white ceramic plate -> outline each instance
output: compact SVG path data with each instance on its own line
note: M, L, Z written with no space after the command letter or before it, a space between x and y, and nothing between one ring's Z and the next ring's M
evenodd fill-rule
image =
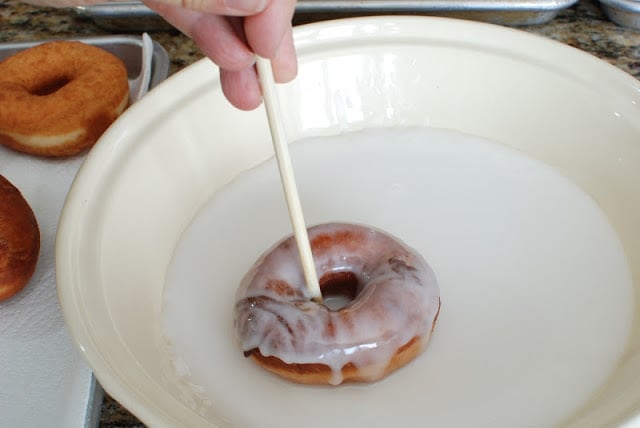
M636 226L640 213L640 83L611 66L574 49L518 31L469 22L427 18L381 17L314 24L295 30L301 66L299 79L280 90L287 111L289 136L293 140L379 127L413 126L448 129L474 135L517 150L550 166L582 189L598 204L621 240L636 291L640 285L640 235ZM222 97L216 68L205 59L169 79L123 115L88 156L69 193L58 232L57 261L59 294L70 332L106 390L149 425L162 426L236 425L240 418L204 401L182 384L168 363L172 358L162 329L165 276L184 232L210 198L242 172L271 157L266 117L261 109L250 113L233 110ZM589 392L590 402L562 417L565 426L603 426L624 423L640 408L640 386L635 380L640 372L640 331L636 318L625 353L601 388ZM310 422L292 421L284 411L278 418L263 420L262 427ZM425 413L420 421L398 414L392 419L403 426L421 425L429 419ZM349 427L358 422L350 416L339 420ZM221 389L234 379L220 379ZM637 313L637 297L632 306Z

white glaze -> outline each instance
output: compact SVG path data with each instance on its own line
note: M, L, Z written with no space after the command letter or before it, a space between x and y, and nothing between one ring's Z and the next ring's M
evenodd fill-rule
M422 257L383 232L357 225L331 223L311 227L308 231L319 279L329 273L348 271L355 274L362 289L354 301L339 311L332 311L323 305L313 302L306 288L295 241L290 237L263 255L246 275L238 290L235 317L236 329L243 351L259 350L263 356L274 356L288 364L323 364L331 368L332 376L330 383L336 385L343 381L342 368L351 361L371 381L381 378L397 350L415 338L428 341L439 306L439 291L434 273ZM269 284L285 282L289 287L285 290L276 289ZM330 239L330 247L317 245L321 239Z

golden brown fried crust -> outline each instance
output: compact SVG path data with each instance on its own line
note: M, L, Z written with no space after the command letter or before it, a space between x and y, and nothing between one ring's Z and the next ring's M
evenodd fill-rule
M291 381L302 384L314 385L330 384L332 377L331 367L321 364L308 364L286 363L274 356L264 356L256 349L247 353L258 365L273 373ZM342 369L343 383L354 382L371 382L382 378L407 364L420 354L430 339L430 336L420 338L416 336L397 350L386 368L382 373L378 373L378 377L373 378L366 373L366 368L359 368L352 363L347 363ZM435 316L431 331L434 331L440 309L440 305Z
M259 365L265 369L282 377L291 381L302 384L329 384L332 377L332 372L329 366L318 364L288 364L277 358L272 356L265 357L258 350L254 350L250 355L253 360ZM347 363L342 369L343 382L371 382L382 378L405 365L420 354L428 339L415 337L396 351L395 354L384 371L374 378L367 374L366 368L359 368L351 363Z
M18 190L6 179L0 174L0 301L7 299L21 290L28 282L34 272L38 258L40 245L40 235L38 225L34 214L29 205Z
M126 67L120 59L103 49L79 42L60 41L42 44L15 54L0 63L0 143L19 151L42 156L66 156L75 154L91 146L128 105L129 91ZM60 137L60 141L43 141L51 137Z

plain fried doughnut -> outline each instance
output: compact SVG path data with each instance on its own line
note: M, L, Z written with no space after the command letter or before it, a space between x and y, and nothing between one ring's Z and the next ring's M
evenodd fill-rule
M439 290L434 273L421 256L398 240L378 230L358 225L333 223L311 227L308 232L323 296L340 294L347 295L350 301L345 307L335 309L313 302L306 288L295 242L292 237L283 240L260 258L245 276L238 290L235 311L235 327L243 351L265 369L295 382L309 384L339 384L343 382L375 381L409 362L423 350L431 335L440 307Z
M28 282L34 272L38 258L40 245L40 235L38 225L34 214L29 205L17 188L12 185L6 178L0 175L0 301L7 299L21 290Z
M42 156L66 156L75 154L91 146L106 129L127 107L129 100L129 90L126 67L120 59L103 49L76 41L59 41L44 43L17 53L0 63L0 143L19 151Z

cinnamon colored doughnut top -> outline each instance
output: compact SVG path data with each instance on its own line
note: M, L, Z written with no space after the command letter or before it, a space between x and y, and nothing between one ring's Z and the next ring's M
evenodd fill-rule
M119 58L103 49L76 41L58 41L45 43L20 52L0 62L0 142L13 149L33 154L51 156L64 156L74 154L93 144L96 140L128 105L129 91L126 66Z

